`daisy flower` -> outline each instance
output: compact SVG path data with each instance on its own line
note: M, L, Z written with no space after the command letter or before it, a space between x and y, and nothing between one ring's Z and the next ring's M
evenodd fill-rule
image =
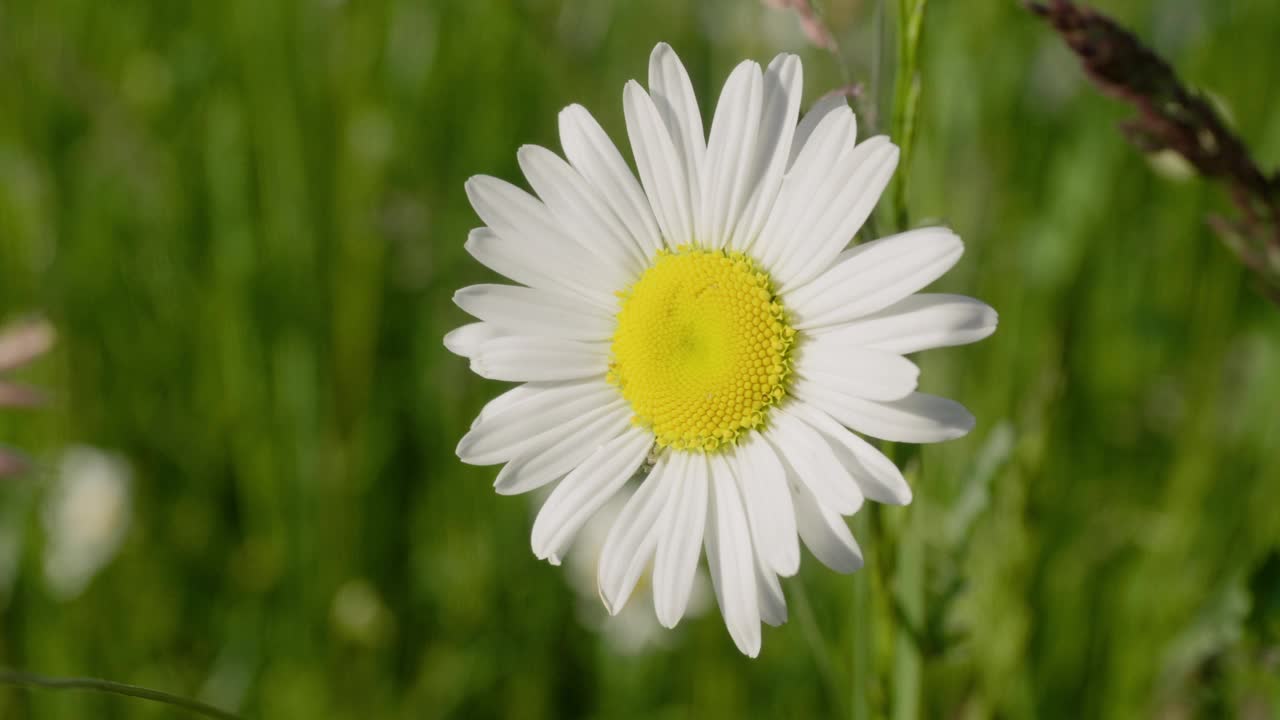
M76 446L63 451L56 475L44 500L44 524L46 531L43 569L47 585L54 595L64 601L78 597L88 586L94 577L114 559L125 539L131 520L132 468L124 458L92 447Z
M673 628L685 613L702 552L726 626L740 650L753 658L761 649L761 621L779 625L787 616L779 578L798 572L801 541L819 561L841 573L860 568L862 554L844 521L866 500L906 505L912 494L896 465L860 436L920 444L958 438L972 429L973 416L952 400L917 392L918 367L904 356L923 349L974 342L994 332L997 315L987 305L963 296L916 293L956 264L963 250L960 238L945 228L924 228L849 247L897 167L898 149L884 136L855 143L856 119L842 97L823 100L799 119L803 71L796 55L778 55L767 68L745 61L729 75L706 133L688 75L670 46L659 44L650 57L648 89L629 81L623 95L627 130L640 179L586 108L570 105L558 117L564 158L540 146L521 147L518 161L536 196L498 178L477 175L466 183L469 199L486 226L472 232L465 247L479 262L520 285L484 284L459 290L454 302L480 321L449 332L444 343L485 379L522 383L487 404L456 450L465 463L502 466L494 485L500 494L518 494L556 483L533 523L533 554L557 565L579 529L635 477L639 482L608 533L598 564L598 593L611 614L619 612L650 565L653 609L661 625Z

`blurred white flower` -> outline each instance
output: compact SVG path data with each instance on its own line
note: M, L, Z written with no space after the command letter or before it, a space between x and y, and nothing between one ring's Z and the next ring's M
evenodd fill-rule
M132 472L127 462L119 456L89 447L71 447L63 453L52 486L45 498L43 517L46 536L43 563L44 576L49 590L61 600L70 600L81 594L96 574L114 558L126 535L131 520L131 494Z
M623 492L611 500L585 524L577 541L566 557L567 582L579 595L577 610L580 621L587 627L600 632L606 643L617 653L627 655L638 654L650 649L670 646L672 635L658 623L653 605L651 592L635 592L617 614L612 617L600 602L597 582L599 561L607 537L632 492ZM708 609L710 598L707 578L701 569L694 579L687 616L700 616ZM639 583L648 585L651 568L644 572Z

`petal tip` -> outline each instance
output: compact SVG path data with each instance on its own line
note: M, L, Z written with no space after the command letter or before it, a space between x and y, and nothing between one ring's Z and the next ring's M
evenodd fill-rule
M952 439L957 439L966 436L973 430L976 425L976 419L974 415L964 407L957 404L956 416L951 423L954 429Z
M469 197L483 189L483 185L489 181L490 176L482 174L478 174L468 177L464 183L464 187Z
M749 641L736 643L739 649L744 655L750 659L757 659L761 650L761 642L759 638Z
M506 497L516 496L522 494L522 491L514 487L508 482L505 482L501 477L494 482L493 487L495 494Z
M614 602L604 588L603 584L598 578L597 590L598 596L607 612L611 616L616 616L621 610L624 605L619 603Z
M636 104L643 102L643 97L648 95L639 82L634 79L630 79L625 83L623 95L624 107L624 111L629 114L637 112ZM631 120L630 115L627 120ZM628 124L628 128L632 127Z
M800 565L800 555L798 543L794 547L794 552L789 548L783 556L783 557L775 559L773 570L779 577L793 577L798 573Z
M584 106L577 103L573 103L563 108L558 115L562 123L567 121L579 119L583 113L587 112Z
M456 328L446 333L442 339L443 346L452 353L461 357L470 357L474 354L477 344L475 337L469 337L480 323L471 323ZM457 301L455 292L455 303Z
M462 463L473 465L478 465L479 463L475 462L477 458L472 454L471 450L474 443L474 438L472 433L466 433L460 440L455 449L455 454Z
M989 328L990 332L994 332L998 327L999 323L999 313L989 305L985 305L981 313L981 322L984 329Z
M674 629L678 624L681 618L679 613L670 608L664 603L660 603L655 606L655 615L660 625L667 629Z
M904 483L900 489L895 489L891 497L893 502L888 504L894 504L900 506L906 506L911 504L914 498L913 492L910 487Z
M473 356L470 363L470 369L477 375L483 378L491 380L498 380L498 378L491 376L491 368L482 360Z
M523 165L531 160L537 159L534 156L544 149L540 146L530 143L520 145L516 152L517 158L523 169Z

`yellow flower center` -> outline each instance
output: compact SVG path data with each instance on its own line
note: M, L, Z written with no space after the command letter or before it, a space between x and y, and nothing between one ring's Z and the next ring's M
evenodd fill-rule
M791 370L790 353L795 337L767 274L757 269L751 259L739 253L685 247L662 252L634 285L620 294L623 300L613 341L609 381L617 386L636 414L632 421L652 431L658 444L678 449L711 451L736 441L743 432L763 425L768 409L784 397Z

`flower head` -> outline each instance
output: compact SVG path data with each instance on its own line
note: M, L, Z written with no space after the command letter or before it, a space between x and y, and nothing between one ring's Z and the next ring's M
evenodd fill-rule
M755 657L761 646L760 622L782 623L787 611L778 578L798 571L801 540L822 563L844 573L859 569L863 557L843 518L856 512L865 499L904 505L912 498L900 470L858 434L902 442L934 442L963 436L974 424L969 412L950 400L917 392L918 369L905 355L922 349L974 342L995 331L996 313L978 301L959 296L916 293L955 265L963 250L959 237L944 228L926 228L847 247L869 215L897 165L898 149L883 136L856 142L856 119L842 97L826 98L799 119L802 68L798 57L780 54L765 70L748 60L731 72L706 135L686 69L665 43L651 54L648 91L633 81L624 90L625 119L640 179L589 113L576 104L560 113L560 138L567 160L539 146L522 147L517 157L537 197L494 177L472 177L466 191L486 227L473 231L465 246L477 260L520 285L479 285L459 290L454 301L480 321L450 332L444 342L485 378L523 383L488 403L457 449L463 462L502 465L494 487L505 495L556 484L533 524L534 554L557 564L580 529L620 491L631 494L610 528L598 561L598 593L611 614L619 612L650 565L654 610L660 623L671 628L684 616L703 549L729 634L744 653Z
M47 535L44 553L43 571L48 587L61 600L71 599L81 594L96 574L114 558L125 538L130 523L132 472L129 463L121 457L95 448L78 446L67 449L62 455L58 470L44 504L44 525Z

